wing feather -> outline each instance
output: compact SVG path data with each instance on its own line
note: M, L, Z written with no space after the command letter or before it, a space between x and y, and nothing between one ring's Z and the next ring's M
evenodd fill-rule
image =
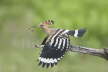
M44 44L44 46L40 56L39 59L40 63L38 64L43 66L41 67L45 67L45 66L47 67L51 66L52 67L58 63L59 60L60 62L60 60L64 55L68 46L66 46L70 44L67 44L69 40L67 36L68 35L64 36L65 34L60 35L58 32L59 35L54 36L56 37L52 36L54 37L50 37L54 39L50 39L48 42L44 42L48 40L47 39L48 37L45 38L42 44ZM63 31L61 30L63 33L64 31L63 29ZM51 41L53 40L53 42ZM52 42L52 45L51 43Z

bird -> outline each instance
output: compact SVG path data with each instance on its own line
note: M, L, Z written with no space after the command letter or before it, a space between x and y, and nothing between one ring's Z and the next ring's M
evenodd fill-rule
M53 67L58 64L58 63L64 56L68 51L70 47L70 36L77 37L75 38L82 37L86 31L86 29L77 29L73 30L63 29L50 28L50 25L54 24L54 21L52 20L47 20L39 24L40 27L47 35L44 39L42 43L41 42L42 50L38 59L39 60L39 64L37 64L43 67L50 68L48 67Z

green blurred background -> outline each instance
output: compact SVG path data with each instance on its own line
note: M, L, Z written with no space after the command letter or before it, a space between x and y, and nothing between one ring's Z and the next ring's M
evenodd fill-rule
M66 54L63 60L55 67L46 69L41 67L37 65L38 63L37 59L40 53L41 49L37 48L34 47L35 44L40 44L46 35L38 26L40 22L45 21L43 20L51 19L55 21L55 25L52 27L67 29L85 28L87 29L87 33L81 38L76 39L72 37L71 40L73 40L72 43L76 45L80 45L88 47L99 48L104 48L108 47L108 1L106 0L0 0L0 72L108 72L108 61L105 60L101 58L93 56L70 52ZM37 26L35 29L31 28L33 26ZM34 32L31 31L34 30Z

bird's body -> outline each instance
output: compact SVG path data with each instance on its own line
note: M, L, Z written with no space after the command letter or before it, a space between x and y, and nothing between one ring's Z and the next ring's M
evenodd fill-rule
M43 49L39 58L40 61L39 66L41 63L44 68L45 64L48 68L50 65L53 66L56 64L57 64L58 61L62 58L69 47L70 41L69 36L66 34L64 34L65 30L59 29L57 30L55 30L57 31L53 34L45 38L45 39L42 44L43 45L44 45Z
M52 67L58 63L58 61L60 61L63 57L69 48L70 46L70 40L69 36L72 35L70 36L78 37L82 36L85 32L85 30L84 29L76 30L72 30L58 29L53 29L48 27L47 24L51 24L52 21L47 20L49 21L47 22L45 22L40 25L41 27L48 35L43 41L41 45L43 45L43 48L39 58L40 63L39 61L39 65L42 65L42 67L46 67L44 66L48 67L51 66Z

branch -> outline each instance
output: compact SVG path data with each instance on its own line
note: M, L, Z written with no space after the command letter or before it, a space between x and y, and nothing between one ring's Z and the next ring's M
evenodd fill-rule
M87 54L100 57L105 59L108 60L108 48L100 49L90 48L79 46L72 46L71 44L69 51L76 52L80 53ZM35 47L39 48L43 48L45 46L43 45L35 45Z
M90 48L79 46L80 47L76 46L70 46L70 50L69 51L82 53L85 54L93 55L94 56L98 56L107 60L108 60L108 48L100 49Z

